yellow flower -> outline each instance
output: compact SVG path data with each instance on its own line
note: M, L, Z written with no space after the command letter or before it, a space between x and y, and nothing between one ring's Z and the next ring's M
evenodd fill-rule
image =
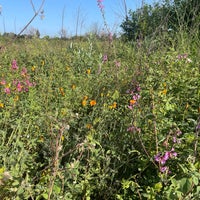
M73 84L71 87L73 91L76 87L77 86Z
M96 104L96 100L91 100L90 102L90 106L95 106Z
M88 75L92 72L91 71L90 69L87 69L86 72Z
M43 59L41 62L42 67L43 65L44 67L45 62Z
M64 96L65 95L64 90L61 86L59 89L59 90L62 96Z
M87 100L88 98L88 96L84 96L83 100Z
M86 100L82 100L82 106L86 106L87 102Z
M109 106L109 108L114 109L117 107L117 103L115 101L113 104Z
M61 139L63 142L64 140L64 136L62 134Z
M66 71L70 71L70 67L67 66L66 69Z
M34 71L35 71L36 67L37 66L32 66L31 70Z
M40 142L44 142L44 137L42 136L40 136Z
M0 102L0 108L3 108L4 106L4 104Z
M19 96L17 94L14 98L14 100L16 103L19 99Z

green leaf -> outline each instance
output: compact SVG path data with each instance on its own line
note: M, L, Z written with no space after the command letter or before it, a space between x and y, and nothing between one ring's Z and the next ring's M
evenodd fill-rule
M117 91L116 89L113 95L112 94L112 99L115 100L117 100L120 96L118 89Z
M48 194L47 193L43 193L42 196L44 199L48 199Z
M192 177L194 185L196 185L196 187L199 183L199 179L195 176Z
M61 190L61 188L59 186L55 185L53 187L53 191L57 194L59 194Z
M181 192L185 194L191 190L192 186L192 179L190 178L182 178L180 181L180 188L179 188Z
M159 182L155 184L154 187L155 191L160 192L162 188L162 184L163 183Z

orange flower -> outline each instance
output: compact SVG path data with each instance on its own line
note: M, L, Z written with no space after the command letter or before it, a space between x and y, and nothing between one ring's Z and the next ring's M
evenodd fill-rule
M117 107L117 103L115 101L113 104L109 106L109 108L114 109Z
M91 100L90 102L90 106L95 106L96 104L96 100Z
M162 93L160 94L166 95L167 91L167 89L165 89L159 93Z
M92 127L92 125L90 124L86 124L86 128L89 129L93 128Z
M136 100L132 99L130 101L130 105L132 105L136 103Z

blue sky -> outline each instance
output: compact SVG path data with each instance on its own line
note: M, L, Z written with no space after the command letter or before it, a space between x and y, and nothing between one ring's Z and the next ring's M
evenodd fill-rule
M40 32L41 36L47 35L52 36L59 36L59 33L62 27L62 16L64 12L63 26L68 36L73 36L76 32L80 35L95 29L101 30L104 26L103 19L96 0L46 0L43 7L44 13L44 17L42 21L39 15L31 24L28 29L37 28ZM34 14L34 12L30 2L30 0L0 0L0 4L2 8L0 19L0 33L9 32L19 33L22 28L27 24ZM109 26L110 32L120 32L119 26L121 23L125 14L123 4L124 0L104 0L103 2L105 13L106 21ZM128 11L130 9L134 10L142 6L142 0L126 0L127 7ZM33 0L34 5L36 10L40 7L42 0ZM152 4L155 0L144 0L145 3ZM78 20L78 26L76 25Z

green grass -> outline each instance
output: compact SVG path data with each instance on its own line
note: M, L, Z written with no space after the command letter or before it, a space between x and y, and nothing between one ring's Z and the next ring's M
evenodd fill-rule
M0 199L11 200L16 199L107 199L190 199L199 197L200 164L199 155L199 135L200 95L199 40L186 35L182 38L177 34L173 41L173 45L163 45L162 37L153 42L144 41L141 47L130 43L125 43L120 40L114 40L112 44L107 41L100 41L91 36L83 41L33 39L29 40L21 39L11 43L1 50L0 59L0 91L0 191ZM13 59L17 62L18 69L12 69ZM6 38L1 38L1 42L7 44ZM103 61L104 55L107 55L107 60ZM159 159L154 159L159 154Z

